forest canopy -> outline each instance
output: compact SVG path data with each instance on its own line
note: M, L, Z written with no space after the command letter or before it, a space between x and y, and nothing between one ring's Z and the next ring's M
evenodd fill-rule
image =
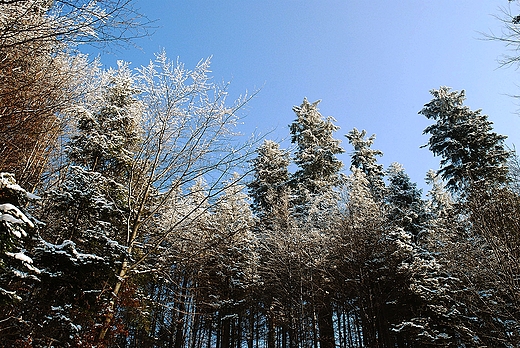
M246 138L238 131L251 95L230 97L229 85L213 82L208 58L189 68L161 51L147 65L135 68L123 60L106 70L77 47L85 43L100 45L127 41L145 34L149 22L133 9L131 1L61 1L17 0L0 2L0 290L0 340L8 347L249 347L470 347L474 346L507 347L520 346L520 176L519 157L505 145L506 136L495 132L490 117L465 105L466 92L443 86L431 90L431 100L417 106L418 114L432 123L423 130L429 141L424 146L440 159L439 169L425 173L428 192L423 192L397 161L384 168L375 135L356 128L341 132L336 120L319 112L320 101L299 100L286 133L291 145L258 137ZM343 163L338 156L347 153L351 162Z

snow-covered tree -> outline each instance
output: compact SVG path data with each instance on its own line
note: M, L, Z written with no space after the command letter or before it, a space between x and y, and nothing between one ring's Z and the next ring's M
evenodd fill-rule
M28 199L35 198L16 183L14 175L10 173L0 173L0 318L0 337L4 346L14 346L18 343L31 341L32 333L30 329L33 312L26 312L23 307L27 303L35 299L34 292L41 279L41 271L37 261L34 261L33 245L38 238L37 233L37 223L26 211Z
M35 223L24 211L24 207L28 200L32 196L17 184L13 174L7 173L0 173L0 302L5 303L6 301L21 300L20 296L17 295L16 288L9 289L15 284L26 279L37 281L36 275L40 274L40 270L33 264L33 259L27 253L28 245L35 236Z
M388 247L389 233L391 227L387 228L386 218L382 202L373 196L366 174L360 168L352 167L352 173L347 179L346 192L348 196L344 211L341 217L341 224L338 230L337 244L335 254L339 256L337 268L341 277L339 284L346 284L340 292L342 298L346 298L357 304L359 311L356 316L361 321L363 346L383 346L389 342L388 330L390 307L384 304L393 297L398 288L395 279L395 265L387 256L392 252Z
M128 190L128 182L132 180L131 168L137 147L140 140L141 103L136 100L137 91L134 78L127 65L121 62L118 68L102 72L96 85L98 89L91 97L70 111L77 123L76 132L71 136L66 148L68 169L58 187L49 191L43 211L43 215L49 221L47 229L43 231L54 242L61 243L65 240L71 240L90 252L94 252L91 238L104 238L108 244L110 239L123 245L127 236L128 204L131 194ZM54 222L59 217L59 224Z
M429 197L428 203L430 212L434 214L435 217L439 217L446 216L448 211L452 210L454 206L454 202L452 197L450 193L445 190L445 185L439 175L435 171L430 169L427 173L425 180L427 184L431 186L431 188L427 194L428 199Z
M302 105L293 107L297 117L290 126L291 138L292 143L296 145L296 151L294 155L294 163L298 166L298 170L292 175L291 181L296 201L300 205L309 200L311 196L320 194L330 190L341 183L343 179L340 171L344 164L335 156L344 152L340 145L340 140L333 138L334 132L340 128L335 125L332 117L324 118L318 110L317 106L320 101L310 103L304 98Z
M77 134L72 136L67 148L67 154L71 163L93 172L98 172L114 180L123 180L129 178L129 173L138 144L140 140L142 104L136 98L139 92L135 85L135 78L127 63L118 60L118 69L109 69L101 75L98 90L95 97L85 105L79 106L74 111L77 122Z
M341 296L356 304L359 312L352 314L352 320L361 320L362 346L384 347L391 346L414 346L426 342L419 337L439 329L436 323L429 323L429 314L433 316L435 300L431 300L435 291L435 285L439 286L438 292L444 286L450 290L448 276L439 271L440 266L431 254L416 244L412 231L414 226L406 217L413 216L414 203L419 199L417 189L411 185L401 166L395 164L390 167L391 187L387 192L393 192L388 197L391 202L384 202L374 197L369 179L360 168L353 167L346 190L348 195L338 234L338 241L335 252L339 261L337 267L342 286L340 292ZM442 318L445 303L451 305L443 292L439 297L438 317ZM430 331L425 322L435 328ZM419 334L421 324L423 329ZM420 226L422 230L427 226Z
M306 98L300 106L292 107L297 117L290 126L291 140L296 147L293 161L299 167L291 177L291 205L293 216L299 227L293 234L288 234L293 238L299 233L302 239L303 254L297 253L299 259L295 264L295 270L289 275L309 289L310 297L306 302L316 311L318 330L313 332L318 335L321 347L333 347L335 342L332 324L332 298L327 286L318 286L324 279L328 279L327 274L330 265L326 248L331 237L334 213L338 197L338 188L344 181L344 177L341 171L343 164L336 156L344 152L340 144L340 140L334 138L334 133L340 128L334 124L335 120L331 117L324 118L319 111L317 106L320 100L310 104ZM312 330L303 328L306 316L304 312L298 318L293 315L293 319L299 319L300 330L312 332ZM290 296L302 296L301 291L307 291L301 288L289 291ZM311 255L321 255L313 260L320 260L320 266L315 268L311 265L319 263L311 261ZM323 289L315 291L311 289Z
M462 240L458 242L459 250L461 245L466 247L466 259L462 261L469 266L467 273L471 273L471 279L465 279L467 288L472 290L466 297L473 299L466 302L468 306L479 320L475 324L474 329L484 343L490 346L498 346L500 341L506 341L512 346L520 345L520 315L512 308L518 308L520 301L520 285L517 275L520 268L520 219L520 197L505 186L491 191L481 188L473 187L472 191L464 205L464 215L467 219L469 241Z
M425 203L422 199L422 193L415 183L412 183L409 177L402 166L397 163L392 163L387 171L389 183L386 194L385 199L388 205L388 209L389 219L397 225L416 237L425 229L428 220L428 216Z
M354 151L351 156L351 169L356 168L360 169L365 173L366 177L369 182L369 186L372 193L377 199L382 199L384 195L385 185L383 180L384 175L383 165L377 163L377 159L376 156L381 156L383 155L382 151L371 149L375 139L375 135L372 135L370 138L366 139L366 131L362 130L361 132L355 128L345 135L348 139L350 144L354 147Z
M434 155L442 157L440 170L438 172L446 182L447 187L454 192L460 192L473 184L484 186L505 182L507 178L507 160L511 154L505 148L503 142L507 138L492 131L492 122L488 120L487 115L482 115L480 110L473 111L464 105L465 91L453 91L448 87L440 87L439 89L430 91L434 98L428 103L424 107L419 113L436 122L425 129L422 134L431 134L427 145Z
M289 165L289 153L279 148L279 144L273 141L265 140L263 144L257 149L257 156L253 161L253 179L248 185L250 195L253 200L253 212L257 215L262 228L276 228L275 226L281 227L288 217L289 185L288 187L289 175L288 167Z
M66 1L62 0L11 0L0 2L0 50L23 46L31 46L36 49L43 44L49 44L75 46L86 43L93 45L121 44L135 38L146 34L147 28L147 20L133 7L133 1L125 0L126 1L110 0L101 2L97 1L83 0Z
M242 325L245 320L248 301L249 289L253 287L257 279L256 269L257 261L255 236L252 231L254 222L249 203L241 185L230 185L218 199L213 208L213 213L208 223L207 229L211 236L209 242L213 247L203 271L208 277L200 279L207 284L209 297L205 301L213 307L217 315L220 334L220 347L236 346L241 338L234 334L233 328Z
M130 170L134 156L133 151L138 142L139 109L129 69L123 64L117 69L102 73L98 81L89 84L97 87L81 105L69 110L70 114L77 121L76 133L70 136L64 158L66 164L52 187L42 195L43 199L38 214L46 224L41 230L42 241L35 247L35 256L41 264L41 284L38 292L41 306L38 311L40 316L49 318L35 328L35 340L56 340L65 345L72 345L80 341L93 343L96 320L98 321L111 297L104 289L107 282L114 282L116 269L126 254L126 242L129 213L128 202L130 198L126 183L131 180ZM41 321L41 317L35 316L33 322Z
M120 1L116 0L99 1L81 0L66 1L30 0L0 1L0 119L0 171L8 171L15 174L19 183L31 192L42 184L42 174L48 170L49 160L60 145L58 140L68 120L59 114L64 112L87 93L85 82L92 76L87 57L77 53L77 47L81 42L96 45L123 43L134 37L146 34L146 21L133 7L131 0Z

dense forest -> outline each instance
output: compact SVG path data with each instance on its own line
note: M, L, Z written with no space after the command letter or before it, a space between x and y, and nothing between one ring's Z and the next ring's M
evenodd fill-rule
M495 133L488 116L465 105L465 92L443 87L435 88L418 113L432 122L423 132L430 137L425 147L440 158L439 170L426 173L427 193L418 188L398 162L383 168L375 136L353 127L343 138L333 118L321 115L317 102L299 101L287 131L291 144L288 150L279 142L261 138L243 139L236 129L249 96L228 100L227 85L214 84L209 73L210 60L203 60L191 70L160 51L149 65L134 69L124 62L108 70L79 51L82 44L98 46L122 43L147 34L147 20L133 9L131 0L88 1L0 0L0 345L7 347L116 347L235 348L430 347L520 347L520 159L504 142L507 137ZM513 43L518 17L503 20L512 35L502 38ZM342 163L337 155L349 153L351 163Z

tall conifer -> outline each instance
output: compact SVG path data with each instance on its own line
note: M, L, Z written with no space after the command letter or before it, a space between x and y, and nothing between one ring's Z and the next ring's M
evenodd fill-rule
M503 145L506 136L500 135L492 131L492 124L487 115L482 115L480 110L473 111L464 105L465 97L465 91L458 92L444 86L436 90L430 90L434 98L418 113L436 122L425 129L422 134L430 134L431 136L427 144L422 147L429 147L434 155L442 157L441 168L438 172L447 182L446 187L454 192L460 192L471 184L490 185L506 181L508 171L507 166L507 161L510 155Z

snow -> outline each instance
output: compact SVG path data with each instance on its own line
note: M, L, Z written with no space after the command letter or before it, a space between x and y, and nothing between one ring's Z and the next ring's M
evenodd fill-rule
M43 241L44 246L51 252L56 254L60 254L68 256L72 261L82 263L87 263L97 261L104 261L104 258L93 254L86 254L78 252L76 248L76 244L69 240L65 240L62 244L58 245L53 244Z
M6 252L6 255L12 257L21 261L28 264L32 264L33 262L33 260L29 257L21 252L15 253Z
M16 191L25 192L25 190L18 185L14 177L14 175L15 174L2 172L1 174L0 172L0 189L8 189Z
M4 253L8 256L18 260L23 261L22 262L26 268L33 272L40 275L41 271L40 270L32 265L33 264L33 260L28 256L21 252L14 253L8 252Z
M12 204L8 203L3 203L5 204L0 204L0 212L3 212L2 217L10 215L22 221L18 222L9 221L15 223L19 223L21 222L27 224L29 227L34 228L34 224L29 220L25 214L20 211L17 207ZM7 217L5 217L5 220L10 219Z

